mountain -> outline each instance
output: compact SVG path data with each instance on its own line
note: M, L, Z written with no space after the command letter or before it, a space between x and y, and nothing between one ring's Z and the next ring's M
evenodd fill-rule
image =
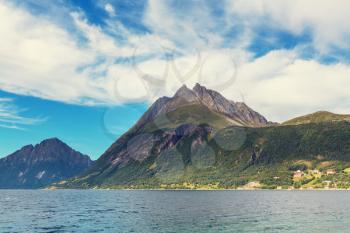
M55 182L75 176L87 169L92 163L89 157L74 150L57 138L53 138L42 141L40 144L34 145L28 145L0 160L0 188L37 188L44 187L50 183Z
M236 102L228 100L216 91L210 90L197 83L192 90L183 85L172 97L163 97L157 100L131 129L116 141L96 162L91 168L80 177L70 182L77 183L81 186L99 185L106 182L117 183L121 180L127 180L131 177L138 178L138 172L143 174L144 166L144 162L153 160L155 157L159 158L168 153L180 153L183 157L188 146L183 145L189 137L196 140L198 148L207 143L207 138L222 129L229 126L252 127L260 128L275 125L242 102ZM131 164L137 163L143 168L140 170L129 170L126 179L119 175L120 172ZM191 161L186 161L186 166Z
M292 119L283 123L285 125L293 125L306 124L313 123L330 122L349 121L350 121L350 115L346 115L336 114L330 112L324 111L320 111L315 113L299 117Z
M91 188L95 187L106 188L226 188L253 187L271 188L279 186L284 187L324 187L332 182L339 187L350 187L350 176L344 175L342 171L350 167L350 122L344 121L331 121L290 125L281 125L272 123L243 103L239 103L227 100L222 95L197 84L192 90L184 86L179 89L172 98L164 97L157 100L131 129L110 146L106 152L83 174L67 181L62 184L57 183L52 186L59 188ZM327 169L333 169L337 171L337 175L317 177L311 172L315 170L325 173ZM295 180L293 174L300 169L306 175L300 180Z
M226 99L222 95L215 91L207 89L203 86L197 83L192 90L188 88L184 85L177 91L173 97L163 97L157 100L141 118L133 128L134 129L146 128L147 124L153 123L153 126L160 128L175 127L185 123L212 123L213 118L216 122L212 125L220 128L228 125L232 125L254 127L264 127L273 124L269 122L261 115L250 108L245 104L241 102L234 102ZM204 119L202 118L208 114L208 119Z

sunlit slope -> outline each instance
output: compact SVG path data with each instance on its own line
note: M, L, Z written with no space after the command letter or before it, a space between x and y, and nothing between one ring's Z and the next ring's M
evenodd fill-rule
M330 123L309 124L261 128L247 128L232 126L222 129L217 132L212 131L205 125L194 126L176 142L173 146L160 150L160 145L170 145L173 141L165 137L161 137L148 148L147 156L141 159L136 157L122 164L102 168L97 172L89 173L85 176L70 181L64 187L91 187L138 188L183 187L184 183L204 187L215 184L217 188L235 188L251 182L258 182L267 187L280 185L285 186L293 186L293 171L302 167L308 169L336 169L340 171L350 166L350 122L334 122Z
M315 113L299 117L289 120L283 123L285 125L295 125L313 123L330 122L345 121L350 121L350 115L346 115L336 114L329 112L324 111L320 111Z

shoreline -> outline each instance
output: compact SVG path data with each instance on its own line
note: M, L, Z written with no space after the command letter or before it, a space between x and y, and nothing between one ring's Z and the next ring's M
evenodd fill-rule
M164 189L160 188L148 189L141 188L139 189L119 188L121 189L115 188L94 188L82 189L66 188L68 189L62 188L46 188L42 189L25 189L28 190L41 190L46 191L67 190L91 190L112 191L350 191L350 189L329 189L325 188L321 189L314 189L310 188L306 189L258 189L260 188L252 189L245 188L229 189Z

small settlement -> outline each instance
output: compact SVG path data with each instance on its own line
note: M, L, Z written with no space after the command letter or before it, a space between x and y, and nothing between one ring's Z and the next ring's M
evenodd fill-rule
M314 169L309 171L308 172L308 173L304 171L299 170L295 171L293 175L293 179L296 180L300 179L305 176L309 174L311 174L315 176L329 175L333 175L337 173L338 172L334 169L328 169L324 171L316 170L318 169Z

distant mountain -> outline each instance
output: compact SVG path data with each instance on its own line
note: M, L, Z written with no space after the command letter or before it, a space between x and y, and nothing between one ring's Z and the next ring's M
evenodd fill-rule
M55 182L75 176L87 169L92 163L91 159L88 156L74 150L57 138L51 138L43 141L35 146L31 145L26 146L4 158L0 159L0 188L37 188L44 187L50 183Z
M330 112L324 111L320 111L315 113L299 117L289 120L283 123L285 125L294 125L305 124L314 123L329 122L333 122L346 121L350 122L350 115L346 115L336 114Z
M345 175L342 171L350 171L350 122L340 121L338 116L326 114L317 114L311 118L314 123L310 124L311 120L296 120L298 124L284 125L272 123L243 103L239 103L228 100L218 93L197 84L192 90L184 86L179 89L173 97L164 97L157 100L131 129L110 146L106 152L85 172L78 177L68 180L63 184L55 183L53 187L72 188L91 188L95 187L110 188L231 188L256 186L270 188L279 186L288 187L324 187L332 182L338 187L350 188L350 176ZM313 170L325 173L327 169L334 169L338 173L333 176L314 176ZM293 179L294 172L304 175L303 179ZM323 116L320 121L318 115Z

